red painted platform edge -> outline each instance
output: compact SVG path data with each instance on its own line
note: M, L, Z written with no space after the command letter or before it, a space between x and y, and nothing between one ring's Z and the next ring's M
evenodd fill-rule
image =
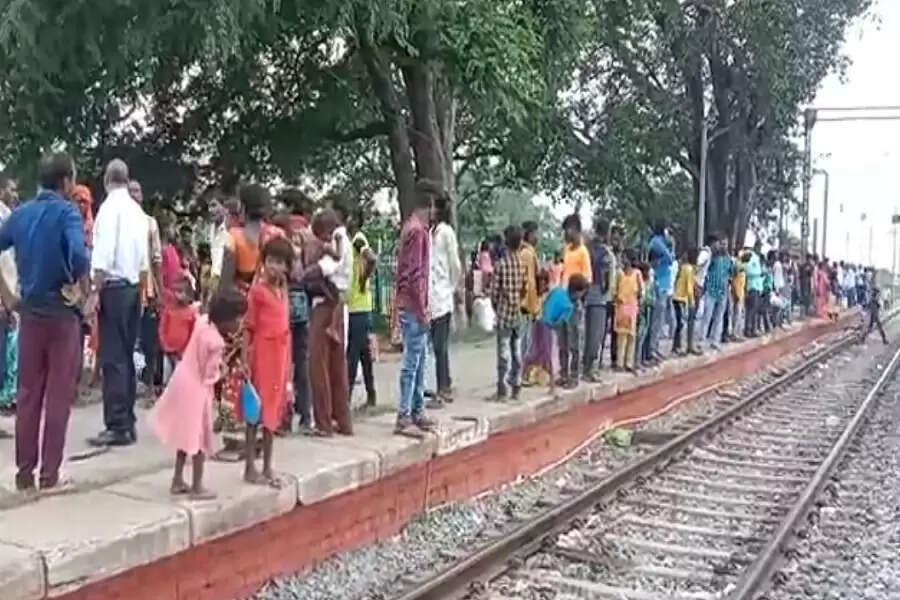
M307 570L331 556L395 535L411 520L428 509L447 502L466 499L539 470L561 459L604 426L647 417L679 398L732 379L743 377L771 364L774 360L840 328L841 324L821 323L803 328L776 341L667 378L596 403L583 404L574 409L527 426L492 435L485 442L418 464L368 485L312 505L298 507L288 513L226 537L196 546L170 557L128 571L61 596L65 600L232 600L250 595L272 577Z

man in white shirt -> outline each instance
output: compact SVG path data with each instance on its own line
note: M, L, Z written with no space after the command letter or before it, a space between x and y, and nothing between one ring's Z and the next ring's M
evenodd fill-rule
M705 340L707 332L699 330L702 328L705 299L704 288L709 267L712 257L712 246L716 245L718 241L714 235L708 235L705 244L698 252L697 264L694 275L695 293L696 300L693 308L689 311L688 322L688 327L694 329L693 340Z
M209 226L209 236L211 267L210 272L211 278L210 289L215 291L218 287L218 282L221 277L222 271L225 248L228 237L228 230L227 221L228 213L224 205L220 199L214 198L210 204L209 210L211 222Z
M453 402L449 359L449 340L455 293L462 273L458 244L454 230L450 225L450 198L445 194L435 198L431 212L431 251L429 293L430 333L435 362L435 373L437 397L429 404L429 408L438 408L445 402Z
M845 269L843 278L841 282L841 285L844 291L844 294L848 301L848 307L851 308L856 305L856 296L855 292L856 282L856 271L854 265L850 264Z
M89 307L99 304L100 359L103 378L104 430L90 442L95 445L130 445L136 441L136 421L134 411L136 392L136 377L133 355L137 337L140 312L139 284L148 276L150 266L149 247L149 228L147 216L128 192L129 176L127 165L121 159L114 159L107 167L104 180L107 196L100 208L94 223L94 244L91 263L94 280L94 290Z
M346 301L346 296L352 276L353 262L353 250L352 243L347 231L348 208L342 198L337 198L331 203L340 223L339 227L334 232L334 238L338 247L340 259L337 263L333 272L329 276Z

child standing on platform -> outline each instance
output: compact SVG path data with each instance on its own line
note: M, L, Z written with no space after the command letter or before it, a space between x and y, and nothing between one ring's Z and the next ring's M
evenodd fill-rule
M199 311L193 302L193 296L189 280L182 275L174 284L171 290L166 292L165 302L161 317L159 329L160 346L169 365L170 374L181 359L189 341Z
M623 253L623 270L619 276L615 300L616 305L614 327L617 334L617 358L615 366L616 370L626 369L634 373L634 362L636 346L635 342L639 304L642 288L642 278L640 272L633 266L636 259L635 253L629 249Z
M639 305L639 309L637 329L635 367L650 367L653 363L653 357L650 344L650 331L656 294L658 291L653 284L654 274L649 262L641 262L638 268L642 283Z
M583 298L579 298L574 304L573 316L559 332L560 384L570 390L578 386L581 375L584 332L584 305ZM576 213L564 218L563 224L565 245L561 286L567 289L570 278L576 274L582 275L589 286L592 280L592 270L589 250L584 246L580 218Z
M677 355L684 355L686 351L693 351L693 335L694 323L689 317L695 305L694 274L698 253L697 249L691 249L680 256L680 265L675 284L673 296L673 303L676 319L676 326L673 338L673 352ZM682 336L685 328L687 324L687 341L685 346Z
M287 286L287 275L290 271L295 252L289 241L282 237L275 237L262 248L262 272L249 291L247 314L244 321L245 333L244 351L248 353L244 364L249 365L249 377L259 396L261 407L259 424L246 424L246 449L244 480L249 483L270 485L277 488L281 484L272 471L273 437L280 426L287 403L287 384L289 375L291 343ZM261 425L263 436L263 469L261 475L256 468L257 430Z
M170 381L149 416L151 427L164 445L176 452L175 469L171 486L171 494L189 494L192 499L214 499L215 494L205 489L203 483L204 458L213 451L214 385L221 376L221 366L225 343L223 338L238 331L241 316L246 310L246 303L241 295L234 293L216 297L211 300L208 316L198 317L183 355ZM184 479L184 469L188 455L192 458L192 485L188 486Z

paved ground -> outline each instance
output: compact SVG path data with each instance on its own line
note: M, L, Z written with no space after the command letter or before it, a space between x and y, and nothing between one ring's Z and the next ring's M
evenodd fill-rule
M720 359L715 355L671 360L641 376L607 373L605 383L550 397L545 388L526 390L520 403L500 404L483 401L492 391L496 376L493 340L455 345L450 352L458 402L432 414L440 421L436 434L417 439L393 435L393 408L398 384L398 355L385 355L376 368L377 385L382 411L355 417L355 436L322 440L299 435L277 440L274 465L283 478L282 490L243 484L240 465L213 461L207 468L206 481L220 495L216 501L195 503L168 494L173 457L159 445L146 426L145 409L138 409L139 444L126 448L116 448L97 454L85 441L101 428L101 405L80 406L73 411L62 474L74 483L67 495L33 498L14 492L14 445L11 439L0 440L0 596L29 599L58 594L162 558L288 512L296 506L313 504L487 439L489 435L537 422L590 401L598 401ZM724 354L742 353L767 341L762 339L726 347ZM0 428L13 430L13 418L0 418ZM360 385L358 400L364 395Z
M138 408L138 444L125 448L118 448L98 454L85 440L102 430L102 406L94 403L73 409L66 446L66 458L63 469L64 475L73 479L79 488L101 487L124 478L153 472L171 465L172 459L148 429L145 416L146 409ZM495 380L495 364L493 341L455 345L451 351L451 363L458 392L461 396L477 398L488 395ZM388 413L393 408L397 394L398 382L399 354L384 354L376 367L376 386L380 403ZM16 502L14 491L14 439L0 439L0 508ZM15 425L13 417L0 417L0 428L12 433ZM354 389L354 404L358 406L365 402L364 388L361 384ZM433 374L426 380L433 382Z

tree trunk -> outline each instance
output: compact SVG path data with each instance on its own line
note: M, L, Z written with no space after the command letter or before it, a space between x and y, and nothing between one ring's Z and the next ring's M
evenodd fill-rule
M744 244L751 217L754 211L757 199L756 190L758 175L756 165L749 155L743 152L738 165L742 173L740 184L735 191L738 202L734 216L735 243Z
M405 220L415 206L415 174L407 122L403 114L400 100L391 78L391 63L382 50L369 40L364 30L359 37L361 55L363 59L383 116L388 126L388 143L398 196L401 219Z

